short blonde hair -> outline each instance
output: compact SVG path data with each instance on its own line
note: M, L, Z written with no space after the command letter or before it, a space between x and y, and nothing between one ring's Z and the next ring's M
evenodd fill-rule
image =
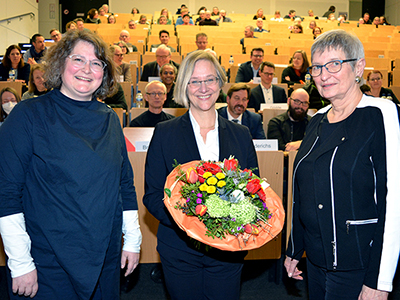
M189 54L183 61L179 69L178 75L174 91L175 102L187 108L189 108L190 101L189 100L187 90L188 84L194 71L197 62L204 60L205 61L209 61L215 68L219 82L219 87L222 88L226 81L225 73L216 58L211 54L205 51L201 50L197 50Z

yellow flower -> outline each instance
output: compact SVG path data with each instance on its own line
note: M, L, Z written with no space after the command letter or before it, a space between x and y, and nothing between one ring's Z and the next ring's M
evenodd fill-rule
M217 180L218 181L215 177L211 177L207 179L207 184L209 185L213 185L217 184Z
M220 172L215 175L219 180L226 178L224 177L226 176L222 173Z
M214 194L216 191L216 187L214 186L208 186L207 189L207 193L210 194Z
M206 172L203 174L203 178L206 179L212 176L212 173L210 172Z
M203 184L199 186L200 191L203 191L201 192L206 191L207 191L208 185L205 183L203 183Z
M224 187L226 184L227 183L223 180L219 180L221 181L218 181L217 186L220 188Z

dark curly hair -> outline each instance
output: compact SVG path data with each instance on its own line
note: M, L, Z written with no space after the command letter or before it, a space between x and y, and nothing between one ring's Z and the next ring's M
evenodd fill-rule
M63 83L62 80L62 75L65 70L66 59L72 52L77 43L81 41L86 42L94 46L95 56L106 63L106 66L104 70L103 80L100 86L92 95L103 100L108 95L116 93L118 88L116 79L115 64L107 45L98 35L89 31L72 30L66 33L64 37L55 45L49 48L45 57L44 62L45 72L44 77L45 81L45 85L47 89L55 88L60 89Z

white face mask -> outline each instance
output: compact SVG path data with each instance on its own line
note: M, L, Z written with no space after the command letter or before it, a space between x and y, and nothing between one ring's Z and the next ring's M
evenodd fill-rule
M8 116L12 110L17 103L18 102L14 102L10 101L9 102L2 104L2 107L4 111Z

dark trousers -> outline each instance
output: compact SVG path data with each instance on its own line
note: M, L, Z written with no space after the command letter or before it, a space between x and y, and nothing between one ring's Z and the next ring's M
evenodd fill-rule
M309 300L357 300L362 288L366 270L342 271L330 271L319 267L313 264L307 259L307 267L309 295Z
M170 295L173 300L184 300L188 299L195 300L227 300L238 300L240 295L240 287L241 273L243 266L243 260L236 262L230 262L222 261L200 253L197 255L176 249L158 241L157 249L160 255L166 286Z

